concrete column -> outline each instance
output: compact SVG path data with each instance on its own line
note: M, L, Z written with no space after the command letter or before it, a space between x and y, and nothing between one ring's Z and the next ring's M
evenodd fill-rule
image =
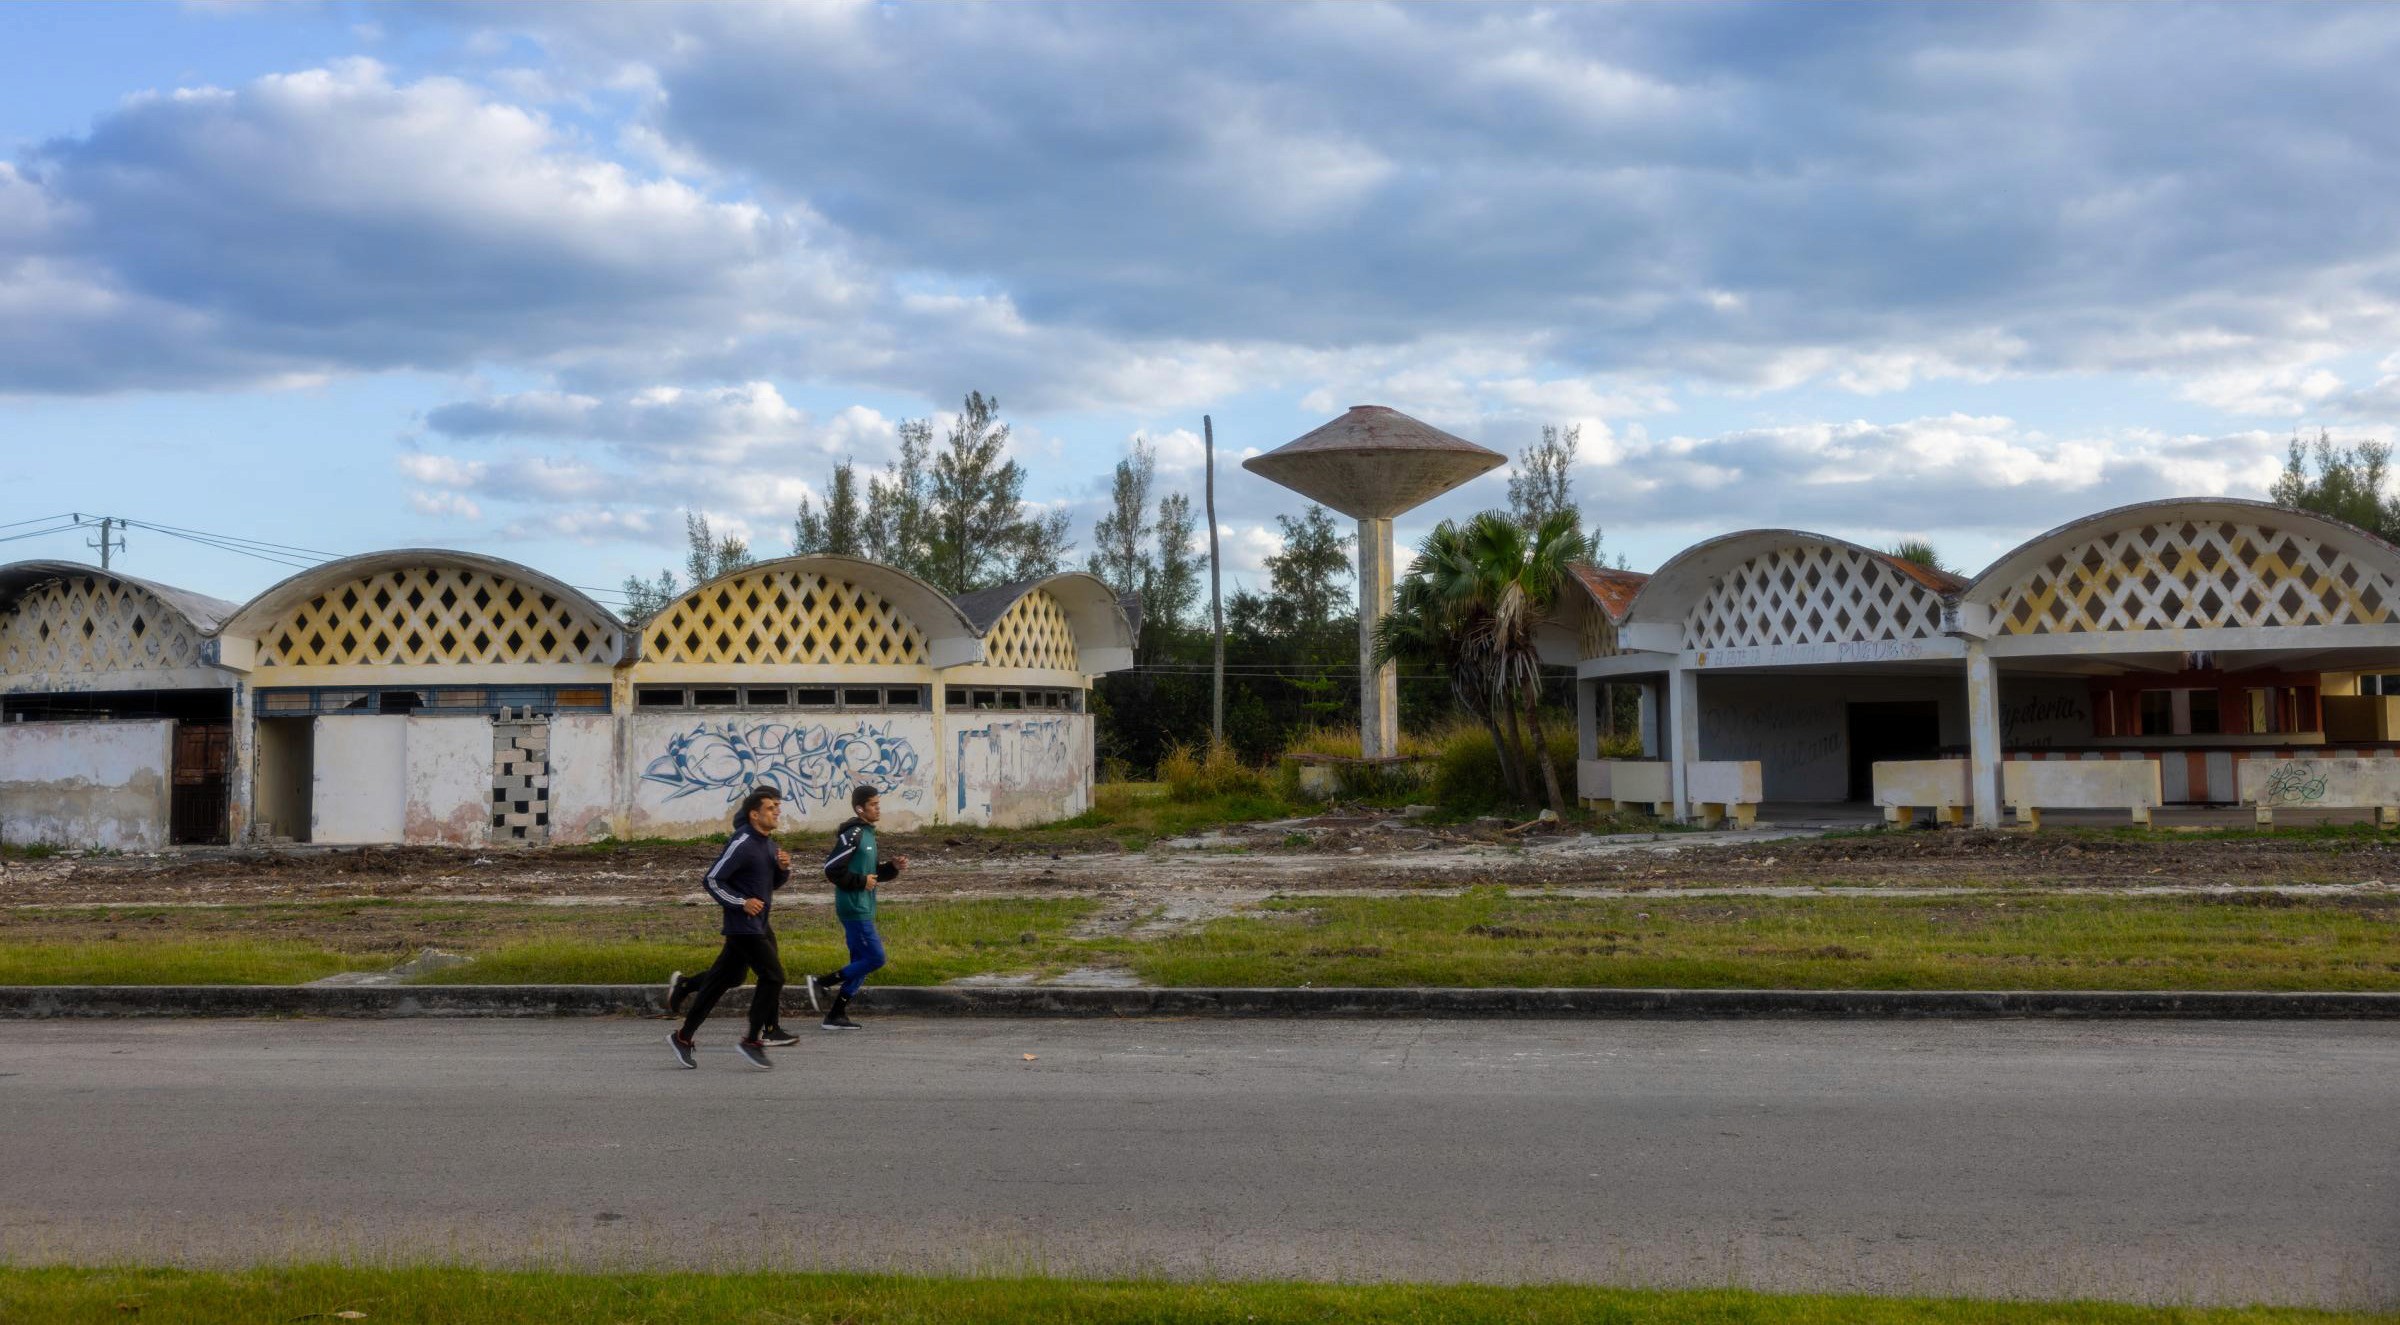
M1396 665L1373 666L1371 662L1376 628L1392 605L1394 549L1391 519L1359 519L1357 529L1359 630L1361 650L1361 724L1362 755L1371 758L1398 755L1398 714Z
M954 818L948 778L948 753L953 741L947 715L947 689L939 670L932 673L928 696L933 738L930 765L930 777L934 792L928 818L932 824L947 824ZM1086 784L1092 777L1087 761Z
M1696 673L1679 665L1668 673L1671 716L1668 722L1671 767L1670 787L1673 798L1673 816L1678 822L1690 819L1693 809L1688 784L1689 766L1699 761L1699 716Z
M1982 641L1970 638L1966 643L1968 720L1970 740L1970 787L1976 827L1996 828L2002 825L2001 780L2001 735L1999 685L1995 668Z
M1659 693L1659 683L1654 679L1646 679L1637 683L1638 699L1637 732L1643 758L1650 759L1662 758L1665 752L1661 729L1662 708Z
M633 821L639 774L644 765L639 752L634 749L636 704L633 667L620 664L611 674L611 692L613 780L609 826L611 835L622 842L634 836Z
M227 840L230 845L242 845L250 839L254 812L257 757L257 732L252 687L246 678L235 685L230 696L230 725L226 771L227 811L226 818Z
M1596 758L1603 715L1600 710L1607 700L1607 690L1604 683L1594 680L1579 680L1576 685L1578 730L1577 756L1579 760Z

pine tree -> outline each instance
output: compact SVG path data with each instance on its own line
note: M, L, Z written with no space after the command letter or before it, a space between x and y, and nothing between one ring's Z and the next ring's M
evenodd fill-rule
M863 520L869 558L925 579L932 577L931 486L927 468L932 442L931 421L913 418L899 424L900 451L883 475L869 481L869 508Z
M1573 516L1577 533L1582 531L1582 515L1572 492L1572 471L1580 442L1580 423L1565 427L1544 424L1539 442L1520 453L1517 465L1508 480L1509 517L1529 532L1539 529L1554 514L1563 512ZM1602 564L1602 531L1595 526L1589 534L1590 558L1594 564Z
M1196 524L1189 495L1175 492L1160 500L1155 528L1158 551L1154 570L1143 596L1145 631L1154 624L1163 637L1171 637L1183 631L1188 616L1201 596L1202 558L1193 550Z
M754 563L745 540L732 535L716 537L704 516L687 510L685 522L687 553L686 568L694 587ZM622 584L628 602L627 619L636 624L648 620L683 591L672 570L661 569L655 582L630 575Z
M1088 568L1120 595L1142 593L1153 566L1146 546L1152 530L1148 508L1154 472L1154 454L1146 438L1135 436L1130 455L1117 463L1112 480L1110 511L1096 523Z
M1063 510L1029 516L1023 509L1024 470L1005 454L1010 428L996 419L998 401L971 391L942 448L933 456L926 507L929 541L926 578L943 591L953 594L1053 573L1073 543L1067 536L1068 517Z
M1283 535L1283 548L1266 559L1270 585L1269 615L1276 632L1299 641L1305 649L1328 643L1335 620L1351 611L1351 537L1342 534L1325 508L1312 503L1298 520L1279 515L1277 519Z
M2328 431L2322 430L2312 447L2303 443L2295 432L2290 444L2286 467L2269 492L2275 504L2336 518L2386 538L2400 537L2400 500L2385 494L2392 448L2384 442L2366 441L2353 448L2334 445Z
M805 496L797 509L793 532L794 555L821 554L864 556L868 549L867 515L860 502L854 461L848 460L832 470L824 512L817 512Z

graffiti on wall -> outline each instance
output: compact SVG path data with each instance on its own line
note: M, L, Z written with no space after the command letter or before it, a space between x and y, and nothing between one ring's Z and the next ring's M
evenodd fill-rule
M2270 775L2261 798L2261 804L2272 807L2314 804L2324 799L2329 779L2318 769L2297 761L2285 763Z
M1082 742L1076 738L1069 719L1055 718L992 724L958 731L954 765L955 811L963 817L1006 813L1012 801L1025 800L1057 812L1055 794L1079 783L1083 774Z
M648 764L642 780L670 788L669 801L706 792L720 792L730 804L761 783L775 785L788 799L819 807L847 797L852 786L866 784L906 802L920 800L923 791L912 783L918 767L918 754L908 737L892 733L892 723L858 722L852 729L767 722L744 727L736 722L704 723L668 738L664 752Z

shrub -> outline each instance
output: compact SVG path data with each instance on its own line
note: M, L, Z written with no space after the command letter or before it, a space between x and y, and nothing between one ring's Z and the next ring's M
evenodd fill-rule
M1112 818L1125 815L1132 810L1135 798L1133 786L1125 781L1103 782L1095 786L1093 808Z
M1517 802L1509 795L1499 756L1488 731L1478 723L1463 719L1439 730L1429 738L1438 743L1435 753L1434 798L1444 809L1461 812L1539 809L1541 795L1538 769L1526 770L1534 780L1534 801L1530 806ZM1573 715L1545 715L1550 757L1561 781L1562 790L1572 804L1576 763L1576 726Z
M1233 794L1264 794L1267 789L1267 780L1259 770L1243 763L1228 744L1212 744L1203 754L1180 742L1171 746L1159 767L1160 780L1168 784L1170 799L1180 802L1206 801Z

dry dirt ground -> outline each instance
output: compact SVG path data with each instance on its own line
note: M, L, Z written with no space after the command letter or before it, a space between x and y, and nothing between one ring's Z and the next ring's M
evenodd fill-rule
M915 896L1095 896L1153 903L1214 895L1455 889L1479 883L1593 895L1692 889L1781 894L1853 889L1928 891L2014 889L2365 892L2400 890L2400 836L2202 838L2165 832L2144 836L2067 832L1916 831L1828 836L1767 831L1603 836L1574 832L1506 833L1492 826L1434 827L1374 814L1329 814L1310 819L1235 826L1130 851L1103 833L888 834L887 849L913 858L904 891ZM672 902L690 895L715 850L709 843L642 844L508 851L384 847L230 850L0 860L0 906L242 904L351 898L474 899L576 903ZM788 838L803 887L823 849L822 837Z

